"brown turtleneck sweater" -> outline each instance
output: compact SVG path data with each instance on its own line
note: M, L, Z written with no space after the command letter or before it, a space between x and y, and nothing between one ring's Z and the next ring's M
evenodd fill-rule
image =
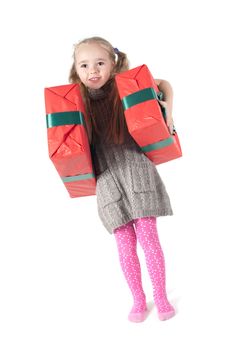
M91 100L91 111L96 119L98 128L101 132L100 136L94 135L95 139L94 148L92 152L92 158L97 181L96 191L98 208L98 213L103 224L110 234L114 229L136 218L146 216L159 216L172 215L172 210L168 194L161 178L157 171L155 164L150 161L141 150L129 133L127 127L125 130L125 140L123 144L119 145L111 143L106 143L104 139L105 131L112 114L112 106L109 101L108 97L111 89L111 85L108 81L101 89L93 90L89 90L89 96Z

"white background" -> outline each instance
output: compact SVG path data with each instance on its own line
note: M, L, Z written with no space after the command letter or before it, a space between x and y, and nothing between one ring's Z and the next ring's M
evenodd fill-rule
M47 1L42 4L38 1L8 1L0 8L1 58L0 72L1 90L1 177L0 296L0 350L17 349L70 349L177 349L231 349L232 343L230 334L231 324L231 220L231 107L231 12L228 1L145 0L141 2L129 1ZM120 268L114 238L105 229L97 215L96 196L70 199L52 163L48 157L44 99L44 87L66 84L71 63L73 44L87 36L100 35L129 56L131 68L146 63L155 77L168 80L174 89L173 115L183 150L183 158L159 166L159 170L170 196L175 216L158 219L158 227L166 261L168 295L178 312L175 318L165 322L159 322L154 307L145 323L134 324L127 321L127 315L132 305L132 299ZM139 249L144 285L150 306L152 302L151 284L145 266L143 252Z

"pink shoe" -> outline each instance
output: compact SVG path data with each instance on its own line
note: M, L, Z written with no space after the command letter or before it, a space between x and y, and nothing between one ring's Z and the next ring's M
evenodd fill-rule
M175 317L175 310L173 307L173 309L167 312L158 312L158 318L162 321L168 320L169 319L173 317L174 315Z
M134 322L143 322L146 318L148 314L148 310L146 308L144 311L140 312L135 312L131 311L128 316L129 321Z

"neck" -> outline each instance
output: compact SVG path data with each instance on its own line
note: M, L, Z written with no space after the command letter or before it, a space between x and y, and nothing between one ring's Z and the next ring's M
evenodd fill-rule
M113 78L109 79L101 88L97 89L92 89L88 88L88 93L90 98L95 99L100 99L106 97L111 90L112 88L113 82Z

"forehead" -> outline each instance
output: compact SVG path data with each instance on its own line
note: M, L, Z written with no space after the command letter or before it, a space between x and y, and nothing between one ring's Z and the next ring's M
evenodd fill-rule
M107 49L103 46L97 43L82 43L77 49L75 53L76 60L79 62L85 60L87 60L96 59L100 57L106 59L110 59L109 53L108 53Z

